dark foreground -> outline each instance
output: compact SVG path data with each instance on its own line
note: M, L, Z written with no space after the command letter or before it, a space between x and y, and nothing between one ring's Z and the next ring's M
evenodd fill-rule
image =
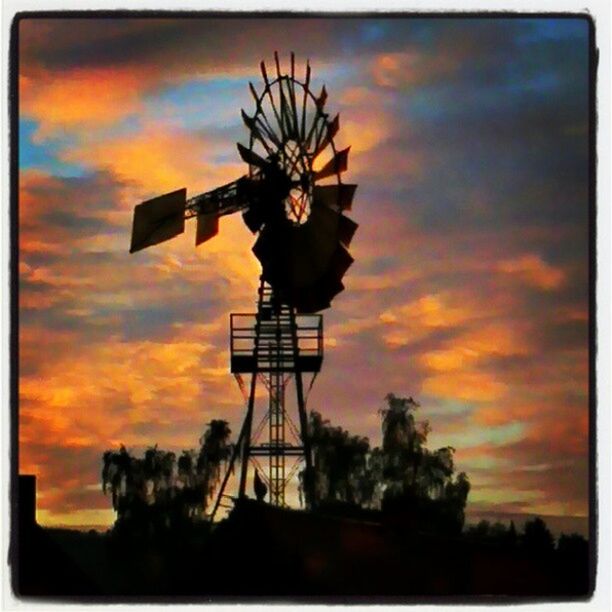
M536 599L584 599L590 592L588 546L568 550L536 551L519 546L472 540L464 536L446 537L407 530L401 523L374 515L352 519L280 509L248 501L235 508L230 517L211 531L206 525L188 526L152 537L141 534L110 532L103 534L33 527L23 530L16 553L13 586L18 594L26 597L91 599L145 597L234 600L256 597L291 600L331 600L348 597L362 597L372 600L449 597L464 598L489 595Z

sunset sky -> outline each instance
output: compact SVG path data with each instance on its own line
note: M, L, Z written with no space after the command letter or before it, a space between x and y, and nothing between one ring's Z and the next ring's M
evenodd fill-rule
M339 146L352 145L346 181L359 184L351 217L360 224L350 249L356 260L344 279L346 289L325 313L325 363L309 398L309 408L379 445L381 408L385 394L411 395L421 403L417 417L431 421L430 448L454 445L458 467L470 476L469 512L533 513L585 517L588 512L588 200L589 23L584 19L24 19L19 24L19 471L38 475L38 521L47 525L108 525L114 516L100 489L101 452L123 443L136 453L153 444L176 451L194 447L208 420L225 417L236 434L243 415L243 398L228 368L228 313L253 310L259 267L250 250L255 241L238 214L222 220L219 237L195 250L193 223L180 238L129 256L132 208L142 200L185 186L191 196L239 177L248 170L237 154L236 142L249 143L239 110L254 114L248 83L260 86L259 60L272 64L275 49L285 67L294 50L299 75L310 58L316 92L326 83L329 113L340 112Z

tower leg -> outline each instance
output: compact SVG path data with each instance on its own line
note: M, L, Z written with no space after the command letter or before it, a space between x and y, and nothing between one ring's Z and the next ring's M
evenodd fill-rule
M269 377L270 382L269 389L269 437L271 452L269 459L270 503L276 506L285 506L285 456L283 452L285 445L285 384L283 374L279 372L272 372Z
M312 509L315 505L314 484L314 473L313 468L307 415L303 391L303 384L301 372L297 371L295 374L295 380L299 413L301 434L303 444L305 461L306 467L304 481L304 490L306 506Z
M239 488L239 498L244 498L246 491L246 483L247 479L251 441L251 434L255 397L257 373L253 372L251 379L249 402L244 425L244 436L242 442L242 453L241 474Z
M243 423L238 439L234 447L230 461L216 499L210 518L211 522L213 522L214 518L224 496L226 487L230 476L233 472L233 468L240 451L246 430L246 419Z
M299 347L295 314L295 310L291 307L291 326L293 349L295 360L295 374L294 372L297 399L300 423L301 435L304 451L305 462L306 466L304 480L304 490L306 507L313 508L316 502L314 492L314 472L313 468L309 433L308 428L308 420L304 395L302 373L299 367Z

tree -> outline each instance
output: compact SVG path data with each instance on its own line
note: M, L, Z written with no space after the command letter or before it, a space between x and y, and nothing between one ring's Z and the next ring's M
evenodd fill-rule
M175 453L161 450L157 445L147 448L142 458L133 457L122 444L119 451L108 450L103 454L102 487L104 494L111 493L113 508L117 514L117 524L130 524L135 529L156 529L162 526L170 527L178 522L200 518L204 512L220 480L222 467L228 461L232 451L232 445L230 441L231 431L226 421L212 420L201 437L199 451L184 450L177 461Z
M318 503L341 502L354 505L368 505L374 492L374 485L371 471L368 466L369 442L367 438L352 435L340 427L334 427L317 412L311 412L309 422L309 431L315 478L315 496ZM305 476L304 470L300 475L302 490Z
M132 496L134 487L134 472L133 468L134 460L128 452L124 445L120 445L119 452L107 451L103 454L102 487L105 496L110 487L112 498L112 507L120 516L125 509L124 498Z
M411 397L406 398L390 393L385 397L387 405L380 412L382 419L382 447L379 452L382 465L382 508L394 508L393 512L410 512L412 521L428 525L432 528L446 528L453 532L461 531L465 520L464 512L470 488L469 480L464 472L454 477L454 447L448 446L431 451L425 446L431 429L428 421L416 422L414 414L420 405Z
M569 534L569 535L562 533L557 543L557 549L561 555L573 556L586 555L588 554L588 542L582 535L575 533Z
M559 575L562 581L565 593L580 594L586 594L589 588L589 543L583 536L575 533L569 535L561 534L557 544L557 552Z
M518 539L515 525L513 520L511 520L507 536L507 542L510 547L515 547Z
M199 441L201 445L196 466L198 484L201 488L202 500L202 510L205 510L221 478L221 467L227 465L232 453L233 446L230 442L231 431L227 421L217 419L210 422Z
M525 523L522 538L523 546L532 553L541 554L547 554L553 552L554 548L554 538L544 522L540 517L537 517Z
M379 411L382 418L382 446L371 449L367 438L352 435L340 427L333 426L317 412L311 412L309 420L309 431L315 479L315 497L318 503L343 503L364 508L381 507L410 508L414 513L445 524L453 532L460 531L465 521L464 511L470 487L467 475L463 471L455 477L454 447L448 446L431 451L425 447L431 428L428 421L416 422L414 414L419 405L412 397L405 398L389 393L385 398L386 406ZM303 491L305 472L300 473L300 495Z
M401 398L389 393L385 398L388 406L380 410L382 418L382 449L384 460L383 476L386 488L390 494L401 494L408 488L416 489L417 484L418 471L422 461L422 444L426 440L428 423L417 429L413 413L420 405L411 398Z

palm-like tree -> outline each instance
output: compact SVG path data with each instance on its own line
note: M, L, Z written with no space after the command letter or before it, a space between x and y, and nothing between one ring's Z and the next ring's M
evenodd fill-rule
M111 492L113 509L120 515L123 513L126 507L124 500L133 494L134 476L134 459L128 452L124 445L121 445L119 452L110 451L106 451L103 455L102 486L103 492L106 495L108 488Z
M196 465L197 479L201 495L202 510L205 510L220 480L222 466L226 466L232 453L233 446L230 442L231 431L227 422L223 420L212 420L208 425L206 430L200 439L200 449Z

